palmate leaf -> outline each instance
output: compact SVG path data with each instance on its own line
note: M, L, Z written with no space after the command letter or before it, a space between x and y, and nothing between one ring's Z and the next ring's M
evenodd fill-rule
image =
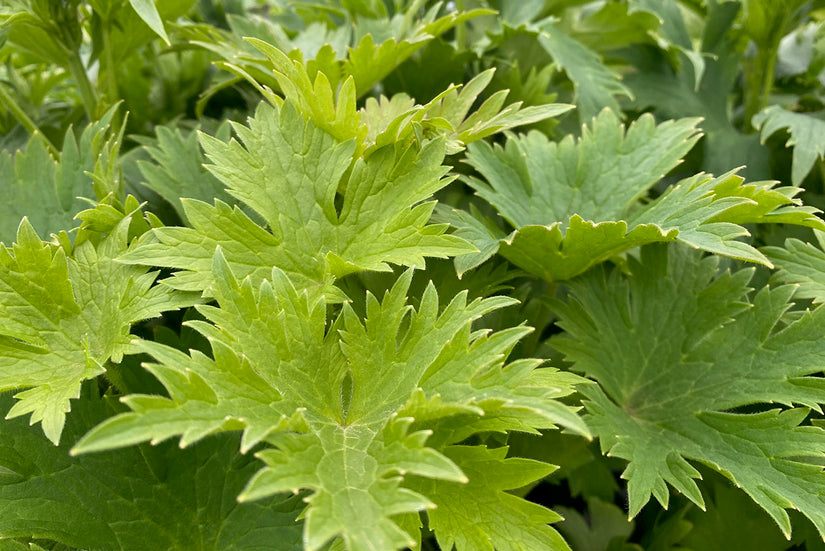
M761 250L775 265L777 269L772 276L773 280L785 284L792 284L796 286L795 297L803 299L811 299L816 305L825 302L825 250L825 233L818 231L816 235L820 247L795 239L787 239L783 247L766 247Z
M605 109L577 143L571 136L555 144L536 131L520 137L510 136L503 148L480 143L471 145L468 161L487 181L471 177L467 181L480 197L488 201L515 230L509 235L482 220L475 222L465 214L439 210L439 219L458 227L457 234L473 242L480 252L455 261L460 270L475 267L497 251L517 266L549 281L568 279L596 264L645 243L679 241L714 253L759 263L771 264L759 251L735 239L749 233L739 224L758 222L778 222L825 227L813 208L802 206L794 197L799 188L775 188L771 181L743 185L743 179L730 172L717 178L701 174L685 179L642 207L640 201L664 174L671 170L695 143L697 118L655 124L652 117L646 114L625 130L613 113Z
M131 448L71 458L68 453L69 446L85 432L111 414L111 407L88 387L67 419L63 445L55 447L29 428L22 419L0 421L0 542L7 543L9 538L28 538L54 541L73 548L103 551L142 551L148 549L162 549L172 551L249 551L271 548L274 541L282 551L301 551L301 523L295 520L303 507L300 496L278 496L248 504L237 504L236 495L258 467L254 459L238 454L237 439L229 435L214 438L182 451L173 446ZM0 411L6 413L13 400L7 395L0 397Z
M194 351L190 356L156 343L142 342L138 345L159 362L145 365L166 387L171 397L131 395L122 399L134 411L110 418L82 438L73 454L180 436L183 447L217 431L242 430L241 451L246 451L263 440L273 446L256 454L266 465L252 478L238 499L242 501L264 498L280 492L309 490L304 531L305 549L316 550L337 535L349 550L399 549L415 542L395 521L394 516L430 509L437 498L405 486L407 475L464 484L470 477L441 449L482 430L534 430L562 424L583 434L588 432L573 410L555 399L570 393L576 380L550 369L536 369L539 360L521 360L505 365L503 360L526 330L520 327L493 334L470 331L472 321L489 311L512 304L512 299L497 297L466 302L465 292L440 311L434 286L427 288L416 311L406 303L412 271L401 277L380 303L370 294L367 298L367 318L364 324L347 305L326 333L324 302L297 291L284 273L274 268L271 279L255 285L249 277L239 284L220 252L214 258L216 306L197 307L210 322L189 322L211 340L214 360ZM553 514L526 517L524 521L544 525ZM558 536L550 529L542 531L549 546Z
M619 104L615 97L621 95L632 97L632 93L621 81L620 76L605 65L598 54L571 36L564 33L554 21L544 21L538 29L538 42L565 72L574 85L580 121L585 123L598 114L601 109L608 107L618 112Z
M819 308L786 325L780 323L794 287L764 288L748 301L748 283L753 271L718 272L718 257L701 258L697 252L681 247L650 246L642 249L640 262L631 259L629 276L597 269L570 283L573 298L558 310L565 333L553 343L578 370L598 381L598 386L581 387L588 413L587 420L600 439L604 453L630 461L622 477L628 481L630 517L635 516L652 495L667 507L669 484L703 508L703 499L695 480L701 475L688 461L698 461L727 476L769 514L788 537L792 528L785 508L800 510L825 536L825 476L818 461L825 450L825 431L817 426L801 425L811 408L820 411L825 399L825 380L820 375L825 364L824 309ZM757 408L756 414L730 411L744 407ZM759 411L766 404L781 404L786 407Z
M347 78L336 91L325 73L311 74L310 64L291 58L275 47L261 40L248 39L254 46L265 54L274 68L274 74L286 99L295 105L300 113L325 131L341 140L356 139L356 154L368 153L389 144L408 142L418 134L443 135L447 138L447 154L454 154L463 150L466 144L505 130L541 121L561 114L572 109L573 105L553 103L522 108L520 101L505 106L508 90L500 90L489 97L474 112L470 111L476 100L492 80L495 69L484 71L462 86L451 85L425 105L418 105L414 99L401 92L390 98L367 98L364 108L356 110L356 82L354 78ZM281 101L279 97L264 90L271 103L278 105Z
M77 246L68 259L66 249L43 243L26 218L20 225L16 243L10 248L0 247L0 391L23 389L14 396L19 400L6 415L8 419L32 413L31 423L42 422L44 434L55 443L59 442L66 414L70 409L70 400L78 397L81 383L104 372L104 364L109 360L119 362L131 338L129 334L132 323L154 317L165 311L193 304L197 300L195 296L172 292L167 288L152 285L157 273L115 262L114 258L125 251L129 217L96 247L89 240Z
M142 144L154 162L144 161L136 162L145 180L144 185L158 194L171 204L180 217L185 220L185 215L181 198L192 198L211 203L216 197L227 203L232 203L232 197L227 194L223 184L204 168L205 157L200 147L197 132L192 132L185 135L178 129L172 129L166 126L158 126L156 130L157 138L151 139L141 136L134 136L135 140ZM230 134L229 124L222 124L217 131L217 136L223 139L228 139Z
M555 470L554 466L532 460L519 458L506 458L507 448L488 449L481 446L450 446L443 452L468 475L469 482L465 484L442 480L415 478L409 483L416 491L432 497L437 507L428 512L430 530L435 531L440 549L491 551L540 551L569 549L563 538L546 524L562 520L557 513L509 494L503 490L518 488L543 477Z
M754 116L752 123L756 129L761 130L761 139L763 143L772 135L781 129L786 129L790 135L786 143L787 147L793 147L793 155L791 175L791 180L794 185L800 185L813 167L815 162L825 156L825 141L822 137L825 130L825 123L822 112L814 113L795 113L787 110L777 105L773 105Z
M73 216L88 205L84 198L95 198L95 193L91 178L86 173L94 170L95 164L106 145L105 140L109 125L116 109L111 109L98 121L86 127L77 140L72 129L67 130L63 143L63 150L57 159L53 159L41 136L35 135L29 141L24 150L11 154L0 151L0 191L5 199L0 204L0 241L9 243L14 240L20 221L25 215L36 231L46 235L70 230L78 225Z
M228 262L241 278L250 275L259 283L277 265L301 288L314 288L340 301L343 297L331 284L333 279L361 270L389 271L388 262L408 266L423 266L425 257L447 257L472 251L473 247L457 237L445 235L446 225L427 225L435 202L426 200L451 180L445 177L443 140L431 141L419 148L415 143L398 149L389 145L366 158L353 158L355 142L340 142L297 115L289 103L279 108L262 103L248 126L234 125L243 145L232 139L228 144L202 134L201 141L212 164L207 167L226 185L227 191L256 212L267 224L268 230L259 226L240 210L216 199L214 206L190 198L181 201L191 228L160 227L144 238L142 244L121 257L123 262L183 269L166 282L185 290L208 290L212 280L212 257L217 246L221 246ZM339 208L337 195L343 198Z

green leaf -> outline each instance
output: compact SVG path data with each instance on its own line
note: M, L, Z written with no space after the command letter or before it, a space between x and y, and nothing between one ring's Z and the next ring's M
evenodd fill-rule
M656 56L650 49L635 58L634 70L626 75L622 82L633 91L634 100L630 103L635 110L643 111L652 109L661 118L703 117L704 142L702 167L706 172L718 174L726 172L737 166L744 166L743 173L750 179L766 179L770 177L769 156L755 134L744 134L730 115L731 111L728 99L741 80L742 35L731 30L737 28L737 17L742 6L740 2L715 2L708 4L698 50L702 54L704 62L699 64L694 53L681 51L677 53L675 62L669 52L661 52ZM667 10L668 25L674 27L669 33L684 49L688 45L678 27L687 27L690 21L676 5ZM660 9L664 4L657 2Z
M702 511L692 506L684 517L693 527L679 543L686 548L707 551L726 551L737 548L754 549L769 551L784 551L792 547L766 514L744 494L719 475L709 477L705 484L705 499L708 511ZM731 526L730 518L737 518L738 522Z
M688 461L698 461L727 476L774 519L788 538L791 528L786 509L800 510L825 536L825 480L818 459L825 449L825 430L801 424L811 408L820 411L825 399L825 385L820 375L825 357L825 341L822 337L825 308L803 313L795 322L780 324L793 292L793 287L765 288L748 301L748 283L753 271L719 272L717 257L702 257L686 248L656 247L642 248L641 261L630 259L630 275L596 269L571 283L572 299L558 310L565 333L553 343L574 364L572 368L594 378L599 385L582 387L589 424L600 438L603 452L630 462L622 477L628 481L630 517L635 516L652 495L666 508L669 498L667 483L704 509L704 501L695 480L702 476ZM738 407L757 411L752 413L737 412Z
M257 283L270 274L274 265L285 271L300 288L312 288L340 300L344 297L332 286L332 280L360 270L389 271L389 263L423 267L426 257L447 257L475 250L460 238L444 234L446 225L426 225L435 203L426 199L450 181L442 164L444 148L442 140L431 141L419 149L416 144L398 148L387 145L366 158L353 158L355 141L341 142L300 118L289 104L280 109L262 103L248 126L234 125L243 145L233 139L229 143L201 134L201 141L212 164L207 168L225 184L229 193L255 211L268 224L268 230L259 226L240 210L217 200L214 206L192 199L181 201L191 228L162 227L154 230L141 245L120 258L127 263L172 267L182 270L167 282L181 289L208 290L212 280L212 257L218 245L239 277L251 275Z
M616 505L603 501L597 497L590 496L586 498L587 508L583 514L573 507L557 507L556 509L565 519L558 526L560 531L571 543L577 551L600 551L617 549L623 551L635 551L641 548L627 543L635 527L635 523L627 519L623 511Z
M470 146L467 162L485 177L486 183L476 179L468 180L478 195L497 208L502 217L516 228L533 224L545 224L565 220L575 213L588 220L614 220L620 218L666 174L679 163L700 137L696 127L700 119L684 119L656 124L652 116L645 114L626 129L612 110L604 109L577 141L570 135L556 144L537 131L518 137L510 136L503 148L480 143Z
M773 105L756 114L753 118L752 124L756 129L761 130L761 139L763 144L772 135L782 129L786 129L790 136L785 145L793 148L793 157L791 174L792 184L797 185L801 184L813 167L817 159L822 159L825 155L825 141L822 137L825 132L825 123L822 119L823 113L795 113L787 110L777 105Z
M65 133L62 152L57 160L52 158L45 143L39 135L32 136L25 149L14 154L0 152L0 191L5 199L0 203L0 242L13 243L21 219L26 216L33 227L39 232L46 235L73 228L78 225L74 220L74 216L88 205L86 198L95 198L92 180L86 173L94 170L96 161L103 150L110 121L114 114L114 108L98 121L85 127L78 142L71 128Z
M583 123L587 123L603 109L608 108L619 112L619 106L615 96L620 95L632 97L632 93L622 82L619 75L607 68L597 54L572 37L566 34L552 20L541 23L538 42L565 72L574 85L579 113L579 120Z
M347 549L399 549L414 542L393 517L429 509L438 496L422 494L405 487L406 475L465 483L468 477L439 448L482 431L516 429L527 431L563 425L587 435L587 429L572 409L556 400L571 393L578 380L549 369L536 369L540 360L520 360L505 365L503 360L526 330L517 328L492 334L470 331L472 321L488 312L514 303L504 296L467 302L463 292L440 311L435 287L428 286L417 309L407 305L406 295L412 271L401 277L380 303L370 294L367 298L367 318L364 324L347 304L327 331L324 302L298 293L284 273L274 268L271 279L254 285L249 277L239 284L220 252L214 258L217 306L198 306L199 311L213 323L188 322L211 340L214 359L194 351L187 355L158 343L140 342L138 346L159 362L145 365L165 386L170 397L131 395L122 399L133 411L109 419L82 438L73 454L180 436L183 447L218 431L243 430L241 449L245 452L263 440L272 446L256 454L266 465L252 478L238 499L244 502L287 491L309 490L304 531L305 549L317 550L333 537L341 537Z
M510 136L503 148L482 143L470 145L467 161L486 179L466 178L479 196L489 202L515 230L508 236L486 220L441 209L439 219L457 227L456 234L472 242L480 252L455 261L460 272L478 265L497 251L520 268L549 281L569 279L595 265L646 243L680 241L704 250L739 259L771 265L761 253L736 238L749 234L740 224L760 222L780 222L825 228L815 209L803 206L794 196L801 190L789 187L775 188L776 182L746 183L732 172L716 178L702 174L683 180L643 206L639 202L664 174L678 164L697 139L694 118L656 124L648 114L642 117L625 130L613 113L605 109L576 143L570 135L557 144L536 131L520 137Z
M547 524L561 520L561 515L506 492L542 478L555 470L554 466L528 459L506 458L507 448L488 449L482 446L450 446L443 452L470 478L466 484L416 477L412 479L411 486L421 493L432 496L436 508L428 512L430 530L434 531L440 548L461 551L553 551L570 549L561 536Z
M17 241L12 248L1 247L0 253L0 391L23 389L14 396L19 400L9 411L7 419L32 413L31 423L42 422L44 434L58 445L71 398L78 398L81 382L105 372L104 365L109 360L119 362L129 343L131 324L195 302L195 297L172 293L164 287L152 286L156 273L115 262L114 258L126 250L128 219L96 247L89 240L78 246L69 259L64 248L43 243L25 217L18 231Z
M53 540L74 548L107 551L139 551L154 547L174 551L241 551L268 548L275 540L283 551L301 551L301 524L296 518L304 506L300 496L279 495L251 504L237 504L236 495L257 467L254 460L238 454L236 439L228 436L215 438L183 451L171 446L130 448L73 458L67 453L71 443L111 412L107 402L86 391L67 420L64 445L53 447L20 419L0 422L0 543L10 536ZM5 413L12 401L8 396L1 396L0 403Z
M154 162L138 161L140 172L146 180L142 183L160 195L174 207L181 219L186 220L181 198L192 198L207 202L219 199L232 205L233 199L225 190L224 185L203 166L206 159L201 150L196 131L184 136L179 129L173 130L165 126L157 126L156 131L157 136L155 140L137 137L151 157ZM217 135L228 137L230 126L223 124Z
M153 0L129 0L130 4L143 21L159 36L168 44L171 44L165 30L162 20Z
M783 284L792 284L796 286L795 297L802 299L811 299L816 305L825 302L825 253L822 248L825 244L825 236L820 232L816 232L820 247L795 239L789 239L785 241L784 247L766 247L761 250L775 265L777 269L772 276L773 280Z

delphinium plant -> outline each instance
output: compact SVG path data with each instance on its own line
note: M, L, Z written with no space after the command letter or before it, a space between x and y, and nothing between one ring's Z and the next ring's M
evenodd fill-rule
M614 551L823 549L825 534L825 378L825 225L816 207L823 206L824 7L820 2L751 0L465 1L9 0L0 11L0 327L0 550L537 550Z

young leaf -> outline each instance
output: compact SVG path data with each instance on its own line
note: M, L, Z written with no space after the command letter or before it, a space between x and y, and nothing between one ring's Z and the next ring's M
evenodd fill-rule
M232 139L228 144L202 134L201 141L213 164L208 167L226 186L228 192L254 210L268 224L268 232L237 208L233 209L218 199L213 206L193 199L183 200L184 210L192 228L163 227L153 230L140 246L121 257L124 262L184 269L168 281L176 287L191 290L208 290L212 280L212 257L217 246L221 246L226 259L241 278L250 274L257 283L270 274L273 265L285 271L300 288L316 288L332 297L343 298L331 284L332 279L362 270L389 271L389 263L423 267L425 256L443 258L474 250L461 239L445 234L446 225L426 225L435 203L426 199L450 181L445 175L443 141L431 141L419 149L416 144L400 147L386 146L366 158L353 158L355 142L341 142L302 119L288 103L279 109L262 102L248 126L234 125L243 145Z
M317 550L333 537L341 537L347 549L399 549L415 542L393 517L432 508L435 497L405 487L406 475L465 483L468 476L446 455L427 443L431 434L435 446L453 443L480 431L548 429L560 423L586 435L587 431L574 411L555 399L570 393L577 380L548 369L536 369L538 361L520 360L504 366L504 357L526 331L517 328L490 335L469 330L473 320L488 312L515 302L502 296L466 302L466 293L458 296L439 313L438 297L432 284L424 293L418 310L406 304L412 271L401 277L380 303L368 294L366 323L362 323L348 305L325 334L325 303L297 291L281 270L273 269L272 279L254 285L249 277L239 284L220 252L214 260L217 306L202 306L197 309L211 322L189 322L212 341L214 360L194 351L190 356L156 343L142 342L138 345L160 362L145 365L166 387L171 397L133 395L122 398L134 411L107 420L80 439L73 454L180 436L183 447L217 431L242 430L241 448L244 452L263 440L273 446L256 454L266 465L252 478L238 499L248 501L287 491L310 490L305 518L304 539L306 550Z
M12 248L0 247L0 387L0 391L23 389L14 396L19 400L6 415L8 419L32 413L31 423L42 422L44 434L58 445L71 398L78 398L81 383L104 372L104 364L109 360L119 362L130 340L129 332L132 323L157 316L161 312L193 304L194 297L171 292L162 286L151 286L157 273L115 262L114 258L126 249L128 219L96 247L89 240L78 246L69 259L64 248L43 243L25 217L18 231L17 241Z
M825 341L822 337L825 309L819 308L786 325L780 323L794 289L789 286L762 289L749 301L747 296L752 270L718 273L718 260L684 248L656 246L642 249L641 261L630 260L630 276L595 270L570 283L573 298L560 309L560 325L567 332L554 342L576 369L597 380L599 385L579 388L586 398L587 420L601 440L603 452L630 462L622 477L628 480L630 517L635 516L652 495L666 508L669 500L668 483L702 508L705 504L695 479L702 477L689 461L698 461L727 476L769 514L788 537L792 528L785 508L800 510L825 536L825 477L817 459L825 450L825 429L802 424L810 409L820 411L825 399L825 381L820 376L825 358ZM748 408L757 412L733 412L738 408Z
M56 448L29 428L22 419L0 421L0 541L21 537L51 540L73 548L106 551L142 551L149 548L173 551L251 551L266 548L276 540L280 551L301 551L301 523L295 520L304 506L300 496L279 495L253 503L237 504L236 495L256 468L255 461L237 453L237 439L227 436L214 438L182 451L173 446L132 448L71 458L68 453L69 445L110 413L110 405L90 392L85 392L67 419L64 441L68 442ZM0 396L0 411L6 413L12 401L10 396Z

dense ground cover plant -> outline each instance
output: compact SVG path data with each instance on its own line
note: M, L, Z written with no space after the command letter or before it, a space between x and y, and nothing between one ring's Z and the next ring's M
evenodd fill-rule
M825 309L825 172L824 5L817 1L721 0L495 1L355 0L295 2L255 0L9 0L0 7L0 338L0 550L392 550L399 549L632 551L825 549Z

